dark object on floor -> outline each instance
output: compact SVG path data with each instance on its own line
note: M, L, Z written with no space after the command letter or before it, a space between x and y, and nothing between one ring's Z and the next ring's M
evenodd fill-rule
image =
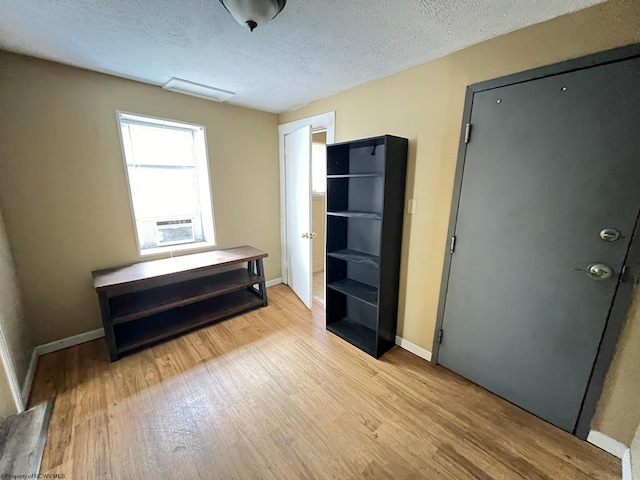
M53 406L53 401L48 401L29 410L0 420L0 473L4 474L23 475L38 474L40 467Z

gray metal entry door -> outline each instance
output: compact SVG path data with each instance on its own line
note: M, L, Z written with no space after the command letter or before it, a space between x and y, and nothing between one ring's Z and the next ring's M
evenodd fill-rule
M443 332L438 361L444 366L569 432L575 427L640 207L640 62L634 59L475 93L473 100L470 141L467 146L456 228L456 245L452 257L444 310Z

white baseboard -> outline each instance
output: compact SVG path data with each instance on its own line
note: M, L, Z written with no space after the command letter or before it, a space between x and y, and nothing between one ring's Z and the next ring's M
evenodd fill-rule
M21 391L22 402L26 405L29 397L38 359L40 356L77 345L100 338L104 337L104 328L94 330L45 344L36 346L32 353Z
M57 351L77 345L100 338L104 337L104 328L98 328L100 329L93 330L52 342L35 347L38 356L43 355Z
M431 361L431 352L407 340L402 338L403 337L396 336L396 345L397 345L406 350L428 361Z
M622 459L625 453L628 449L628 447L620 442L600 432L591 429L586 441L617 457Z
M277 278L269 281L266 281L266 286L267 288L270 287L283 283L283 279L281 278Z
M633 474L632 469L630 449L626 449L623 455L622 460L622 480L633 480Z

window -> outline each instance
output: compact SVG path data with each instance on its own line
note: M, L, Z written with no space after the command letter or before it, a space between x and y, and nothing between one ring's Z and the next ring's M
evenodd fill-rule
M326 190L326 145L323 143L312 143L312 193L317 194L325 194Z
M139 249L141 254L153 253L185 244L215 243L212 206L205 136L205 130L203 126L118 112L122 143Z

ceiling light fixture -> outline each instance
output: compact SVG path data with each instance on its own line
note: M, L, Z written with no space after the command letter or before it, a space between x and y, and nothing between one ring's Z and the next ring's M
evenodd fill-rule
M286 4L286 0L220 0L220 2L235 19L240 24L247 27L252 31L256 28L264 25L274 18L282 11Z

